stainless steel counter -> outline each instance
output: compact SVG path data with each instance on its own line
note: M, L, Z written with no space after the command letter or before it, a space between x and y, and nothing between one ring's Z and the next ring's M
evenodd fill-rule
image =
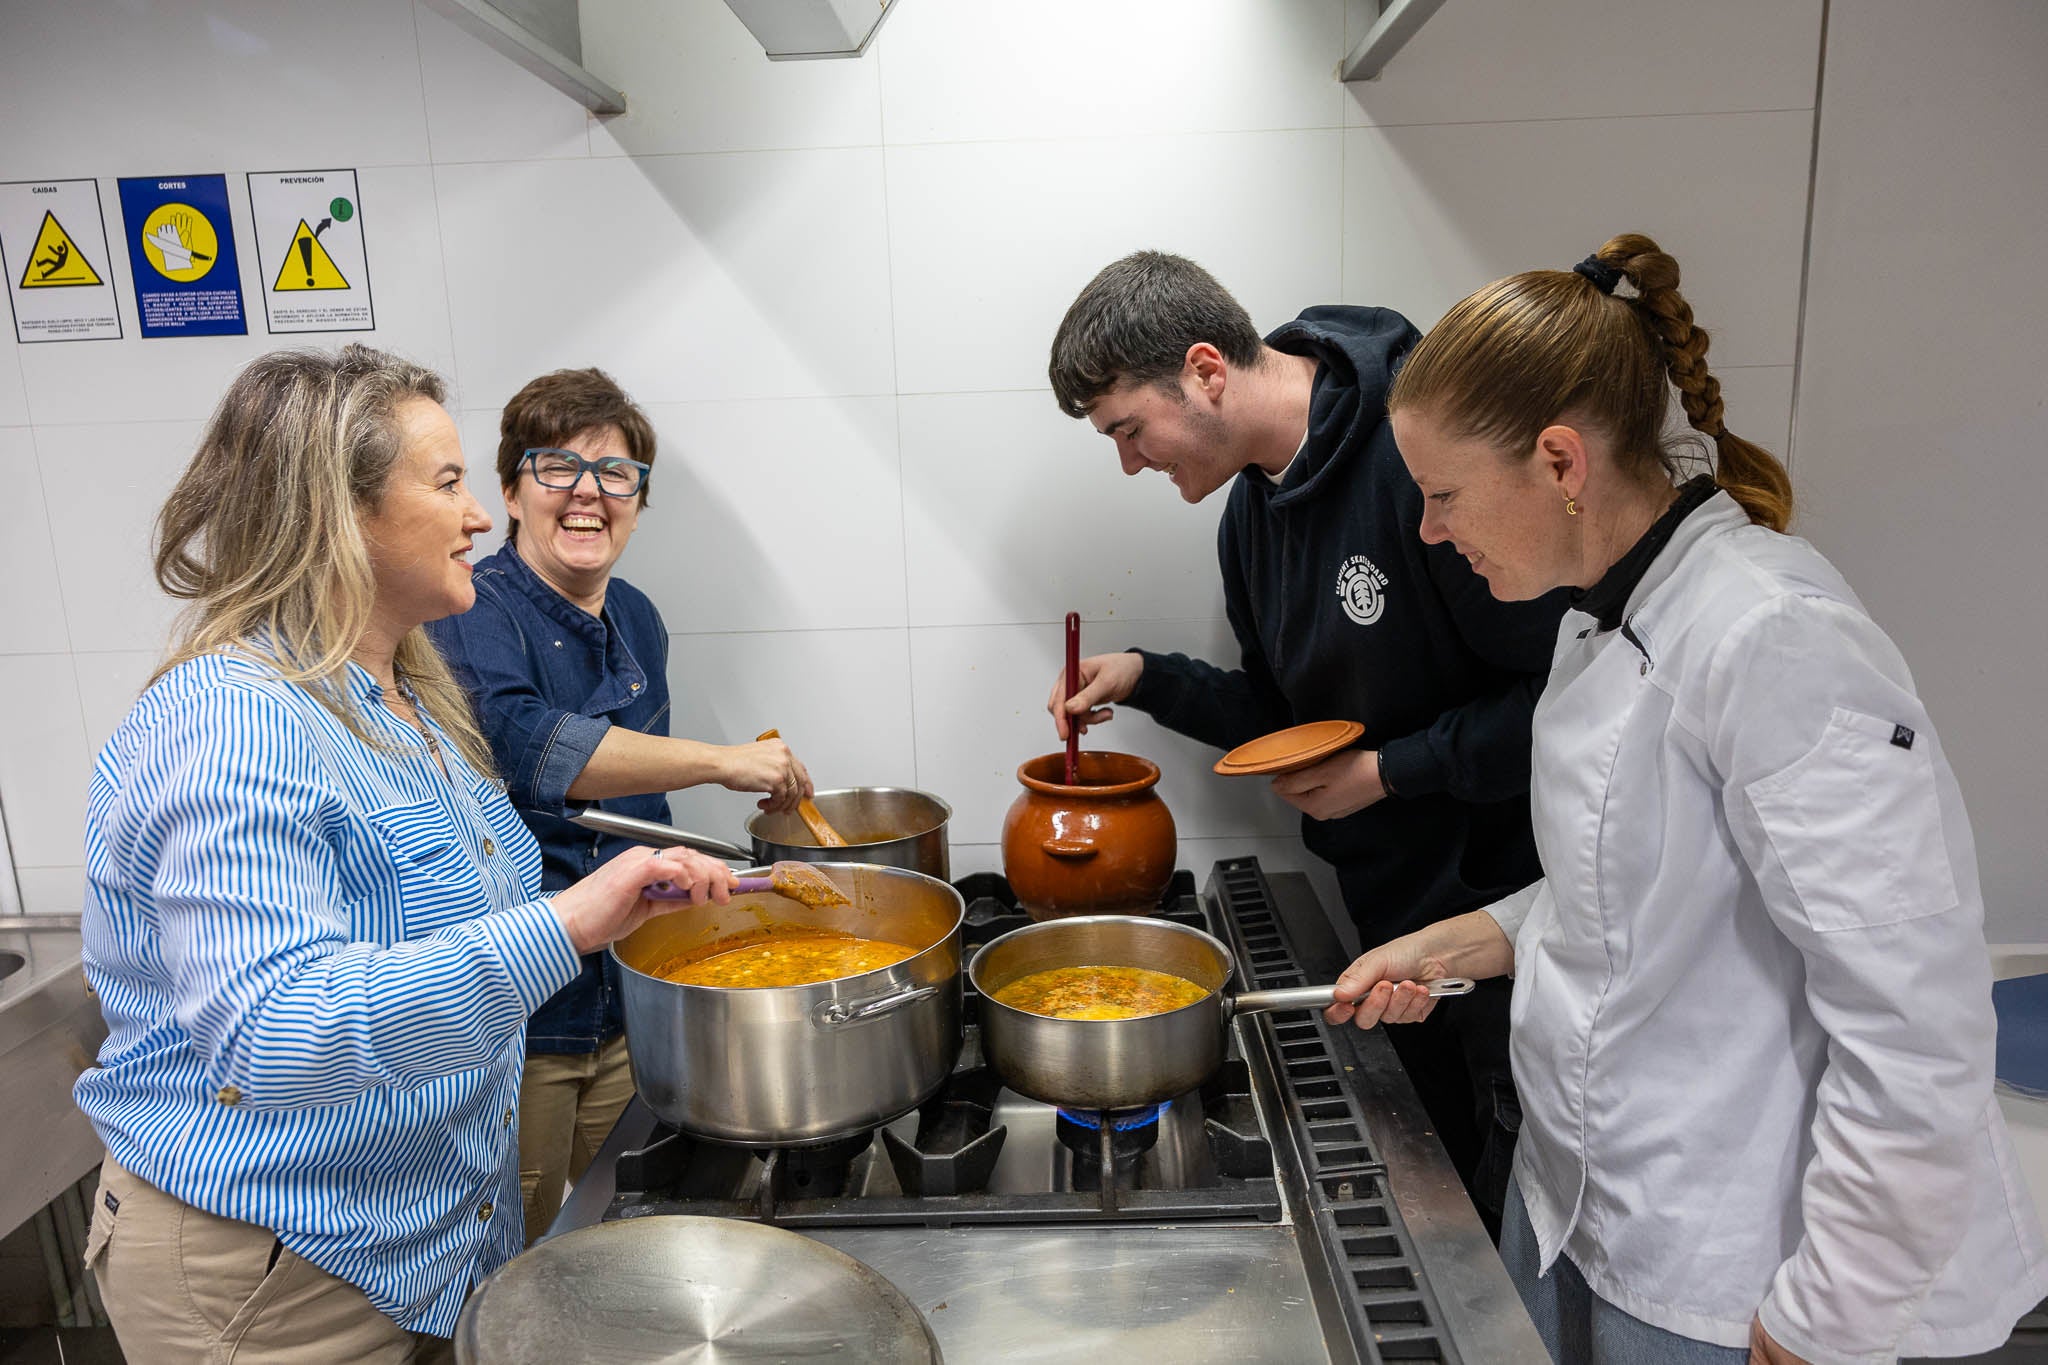
M0 1152L7 1153L7 1178L0 1182L0 1234L13 1229L97 1164L104 1153L93 1130L71 1099L72 1085L91 1062L107 1032L95 997L87 988L82 971L78 918L53 916L0 919L0 1044Z

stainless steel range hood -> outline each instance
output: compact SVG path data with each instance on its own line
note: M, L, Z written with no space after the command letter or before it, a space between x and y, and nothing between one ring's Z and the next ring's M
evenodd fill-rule
M726 0L728 6L763 46L770 60L800 60L861 56L896 0Z

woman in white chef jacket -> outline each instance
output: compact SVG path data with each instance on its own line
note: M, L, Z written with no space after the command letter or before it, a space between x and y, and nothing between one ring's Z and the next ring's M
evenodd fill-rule
M1786 471L1769 453L1730 434L1674 260L1644 236L1620 236L1571 271L1533 271L1496 282L1457 305L1413 352L1389 397L1395 435L1426 503L1423 539L1452 542L1504 600L1578 587L1534 721L1533 814L1545 878L1508 900L1373 949L1345 971L1331 1021L1403 1023L1430 1011L1416 980L1514 974L1512 1063L1524 1108L1501 1250L1524 1301L1559 1361L1871 1361L1988 1351L2048 1290L2048 1256L1992 1096L1993 1019L1974 846L1958 789L1904 661L1827 560L1784 530L1793 502ZM1687 482L1659 436L1672 384L1693 426L1714 443L1714 472Z

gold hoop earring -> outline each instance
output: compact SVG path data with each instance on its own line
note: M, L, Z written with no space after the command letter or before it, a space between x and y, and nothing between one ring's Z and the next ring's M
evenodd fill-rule
M1568 495L1565 499L1565 510L1569 516L1577 516L1579 510L1576 500Z

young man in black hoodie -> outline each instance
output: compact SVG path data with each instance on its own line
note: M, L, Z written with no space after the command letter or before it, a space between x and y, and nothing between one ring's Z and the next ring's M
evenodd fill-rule
M1459 554L1420 540L1421 496L1402 463L1384 412L1393 371L1420 335L1404 317L1383 308L1315 306L1261 340L1244 309L1201 267L1182 257L1143 251L1108 265L1072 303L1053 342L1049 376L1061 408L1114 439L1125 474L1162 470L1190 503L1232 484L1217 538L1228 619L1242 649L1242 665L1229 670L1183 655L1136 650L1082 659L1078 694L1063 707L1064 674L1048 700L1059 733L1110 719L1109 703L1128 703L1170 728L1222 749L1307 720L1352 719L1367 727L1358 747L1272 781L1273 791L1302 811L1306 847L1333 865L1364 947L1495 901L1540 876L1527 809L1531 713L1551 658L1565 597L1502 603ZM1441 1004L1427 1021L1387 1031L1480 1212L1495 1236L1519 1117L1507 1051L1507 980Z

